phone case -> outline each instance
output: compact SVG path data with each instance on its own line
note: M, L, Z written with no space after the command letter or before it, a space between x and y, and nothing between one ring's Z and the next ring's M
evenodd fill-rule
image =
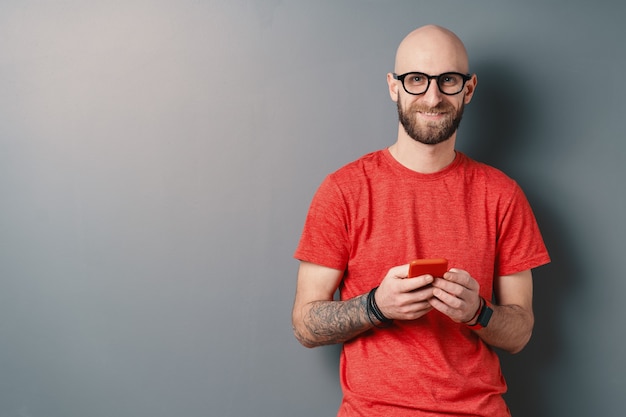
M408 278L429 274L435 277L443 277L443 275L448 269L448 263L447 259L443 258L435 258L431 259L418 259L411 262L409 267L409 271Z

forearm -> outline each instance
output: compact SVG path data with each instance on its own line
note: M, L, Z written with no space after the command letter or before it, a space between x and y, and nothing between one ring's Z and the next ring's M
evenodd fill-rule
M526 346L530 339L534 324L534 318L532 313L517 305L506 305L498 306L496 305L492 307L494 311L493 315L487 327L476 331L483 341L492 346L514 354L519 352Z
M294 333L299 342L306 347L314 347L345 342L372 328L373 324L367 314L367 293L346 301L314 301L302 307L298 320L294 320Z

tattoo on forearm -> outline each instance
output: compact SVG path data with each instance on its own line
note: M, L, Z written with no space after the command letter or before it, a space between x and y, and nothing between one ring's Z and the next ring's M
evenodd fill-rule
M371 328L372 325L367 316L366 306L367 294L345 301L319 301L312 303L310 308L304 319L304 323L309 334L308 336L299 333L300 337L311 345L324 345L340 343L344 342Z

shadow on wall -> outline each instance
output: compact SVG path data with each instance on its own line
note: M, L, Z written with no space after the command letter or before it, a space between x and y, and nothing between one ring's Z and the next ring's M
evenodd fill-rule
M537 268L534 272L534 306L536 322L532 340L523 352L517 355L500 354L504 375L510 387L506 399L514 416L554 417L551 412L555 407L543 389L553 366L562 354L564 348L559 316L563 310L560 302L580 284L575 274L580 269L575 260L580 258L574 240L567 235L569 229L546 196L551 194L544 189L545 183L532 174L538 169L533 164L532 155L541 152L551 144L543 114L550 113L541 107L542 101L533 96L535 90L528 83L528 78L518 70L499 62L483 62L475 69L479 76L479 84L470 116L466 119L469 130L467 135L472 147L467 153L474 158L501 169L520 183L532 206L552 260L551 264Z

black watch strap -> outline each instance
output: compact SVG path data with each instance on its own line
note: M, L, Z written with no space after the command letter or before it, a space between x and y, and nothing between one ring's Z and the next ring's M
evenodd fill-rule
M472 329L479 329L483 328L487 326L493 314L493 310L489 302L483 299L483 305L477 319L476 324L469 326Z

